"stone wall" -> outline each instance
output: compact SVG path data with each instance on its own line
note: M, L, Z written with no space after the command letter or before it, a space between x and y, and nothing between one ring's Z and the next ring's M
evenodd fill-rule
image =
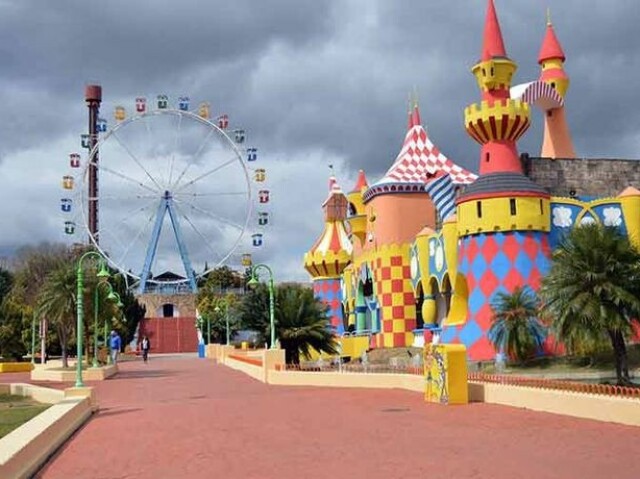
M534 182L548 189L553 196L582 196L615 197L628 186L633 186L640 189L640 160L620 159L554 159L522 156L523 164L528 175Z
M162 316L162 305L167 304L174 304L174 316L187 317L195 317L195 294L184 294L166 295L150 293L137 296L138 301L146 307L145 318L153 318Z

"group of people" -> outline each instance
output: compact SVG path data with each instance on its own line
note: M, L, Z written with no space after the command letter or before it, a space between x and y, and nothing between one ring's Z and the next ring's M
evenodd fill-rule
M111 358L113 364L117 364L118 355L122 347L122 341L118 333L112 329L111 334L109 341L110 352ZM142 339L140 343L140 349L142 353L143 359L145 363L148 361L148 356L151 346L149 338L145 335Z

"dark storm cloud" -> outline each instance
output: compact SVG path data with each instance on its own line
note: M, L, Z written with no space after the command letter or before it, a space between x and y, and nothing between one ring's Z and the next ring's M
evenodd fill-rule
M3 113L13 119L0 133L1 151L6 153L14 142L17 147L24 147L31 130L45 136L58 134L79 121L69 112L80 111L72 105L81 105L84 84L94 82L103 83L106 97L133 97L140 92L158 91L178 85L197 86L199 75L211 70L215 87L225 95L241 96L242 92L235 88L260 56L260 52L273 42L290 43L302 48L315 37L330 29L326 3L310 1L271 1L267 9L252 1L179 1L102 2L64 1L48 2L22 0L0 3L0 99L14 103Z

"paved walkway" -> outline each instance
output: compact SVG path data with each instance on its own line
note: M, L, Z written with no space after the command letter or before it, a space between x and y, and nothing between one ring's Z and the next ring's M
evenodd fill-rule
M431 478L581 478L637 478L640 470L640 429L486 404L452 407L425 404L419 394L403 391L298 388L267 386L237 372L198 358L154 358L147 366L140 361L121 364L119 376L95 385L102 409L64 446L37 477L48 479L203 478Z

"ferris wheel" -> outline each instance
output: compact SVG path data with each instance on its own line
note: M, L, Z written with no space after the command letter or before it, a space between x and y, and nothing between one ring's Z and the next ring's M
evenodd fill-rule
M124 106L115 107L115 126L108 130L105 120L99 119L96 126L99 135L84 164L78 201L82 206L82 216L91 242L112 266L136 281L139 292L147 292L159 285L184 283L191 291L195 291L197 278L240 255L245 266L250 255L245 249L248 237L253 248L263 245L263 227L268 224L269 213L265 207L269 202L269 191L263 188L254 191L265 179L265 168L250 168L250 163L257 160L257 148L245 146L246 132L241 128L229 129L229 117L224 114L212 120L206 103L201 103L196 111L190 111L188 97L180 97L175 108L170 108L167 95L158 95L154 108L149 108L145 98L136 98L135 113L128 118ZM73 199L62 198L62 210L69 212ZM79 154L71 154L71 167L79 167ZM99 188L92 187L92 169L99 178ZM69 235L69 224L73 221L65 221L65 232ZM98 213L92 217L91 208Z

